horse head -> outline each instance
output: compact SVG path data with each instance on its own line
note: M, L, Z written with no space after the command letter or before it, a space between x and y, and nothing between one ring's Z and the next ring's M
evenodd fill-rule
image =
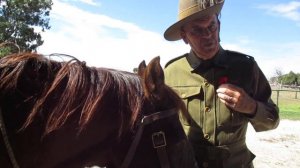
M157 167L166 168L170 167L175 168L194 168L198 167L194 159L194 155L180 122L179 117L179 112L181 112L182 118L187 120L190 119L186 108L180 97L168 86L164 83L164 73L160 63L160 57L154 57L147 66L145 61L141 62L138 68L138 75L141 77L145 100L144 107L145 108L142 114L142 119L138 123L136 132L133 137L129 139L132 143L121 166L114 166L124 168L128 167L132 168L145 167Z

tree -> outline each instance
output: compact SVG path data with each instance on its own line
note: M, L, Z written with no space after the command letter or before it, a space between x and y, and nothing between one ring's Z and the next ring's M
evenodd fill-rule
M280 76L280 79L284 85L298 85L299 81L298 82L300 74L297 74L292 71L288 72L290 73Z
M20 50L19 46L14 43L8 42L2 42L4 43L0 43L0 58L3 56L7 55L11 53L16 53L20 52Z
M43 41L41 35L37 30L39 28L43 31L50 29L49 22L49 16L52 4L52 0L0 0L0 44L5 43L13 43L17 45L21 51L35 51L37 47L43 44ZM11 52L9 47L5 47L0 53Z
M283 73L281 69L280 68L276 68L275 71L276 78L277 77L279 77L283 75Z
M281 69L277 67L278 68L275 68L274 76L269 79L269 80L272 84L276 84L280 83L279 79L281 75L282 77L283 73Z

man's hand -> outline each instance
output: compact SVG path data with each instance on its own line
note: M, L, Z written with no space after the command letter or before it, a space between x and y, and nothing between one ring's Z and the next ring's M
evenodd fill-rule
M230 84L221 84L217 90L218 97L220 98L220 101L224 103L229 107L236 111L247 114L251 115L255 115L257 105L255 100L248 95L243 89L237 86Z

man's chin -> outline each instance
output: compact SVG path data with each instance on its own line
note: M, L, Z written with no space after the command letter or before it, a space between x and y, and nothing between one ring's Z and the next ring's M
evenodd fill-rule
M205 48L207 49L205 50L208 56L209 55L213 55L213 56L217 53L218 49L218 47L207 47L209 48Z

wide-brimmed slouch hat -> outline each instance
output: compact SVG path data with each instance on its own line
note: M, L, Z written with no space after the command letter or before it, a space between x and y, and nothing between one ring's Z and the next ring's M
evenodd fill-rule
M220 12L223 6L225 0L179 0L179 5L178 18L177 22L170 26L164 33L164 38L167 40L171 41L175 41L181 39L180 31L181 31L182 26L188 22L189 22L196 19L201 18L215 14L219 15Z

